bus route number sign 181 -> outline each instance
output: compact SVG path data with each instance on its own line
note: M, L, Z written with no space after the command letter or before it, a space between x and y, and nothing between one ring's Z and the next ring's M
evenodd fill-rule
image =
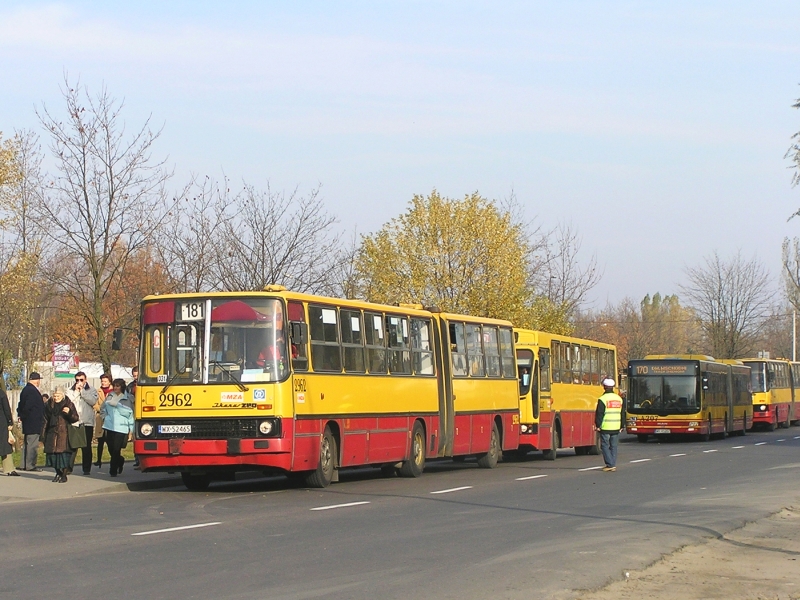
M200 321L204 320L204 302L200 301L196 302L181 303L180 307L181 313L181 321Z

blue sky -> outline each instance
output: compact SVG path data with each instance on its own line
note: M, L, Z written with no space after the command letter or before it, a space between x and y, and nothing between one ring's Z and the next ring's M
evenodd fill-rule
M156 149L174 165L176 190L194 173L243 179L258 186L306 191L321 183L323 199L343 229L369 233L404 210L413 193L439 192L458 197L476 190L489 198L506 198L513 190L528 216L547 228L569 220L582 235L584 259L595 252L605 274L592 296L593 307L654 292L677 293L684 269L716 250L725 258L740 248L746 257L758 256L778 278L782 238L800 234L800 220L786 221L800 205L800 189L792 187L785 152L800 124L800 111L790 108L800 91L800 2L382 2L6 2L0 3L0 131L37 127L35 106L61 110L59 90L65 72L95 90L102 84L126 103L125 117L133 128L149 115L165 128Z

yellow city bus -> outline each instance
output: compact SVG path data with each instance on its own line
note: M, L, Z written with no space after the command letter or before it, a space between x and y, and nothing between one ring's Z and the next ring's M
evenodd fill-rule
M750 369L740 361L718 361L707 355L651 355L639 360L630 360L628 367L628 391L626 400L627 432L638 436L639 442L646 442L649 435L664 436L675 434L699 435L705 442L715 435L737 434L743 436L752 423L752 402L750 390Z
M795 395L800 384L800 364L781 359L746 358L741 360L751 368L751 384L753 395L753 425L762 424L770 431L780 426L789 427L792 421L800 418L795 408Z
M576 454L599 454L599 447L594 425L594 416L598 399L603 393L602 380L607 377L616 379L616 348L612 345L589 340L524 329L515 329L518 376L520 380L520 452L525 453L531 450L542 450L546 459L555 460L558 449L574 447Z
M242 470L301 475L308 486L323 487L336 480L341 467L376 465L405 476L420 476L427 458L477 455L480 466L493 467L502 451L518 447L519 411L512 327L510 322L424 310L418 305L390 306L289 292L281 286L269 286L260 292L220 293L149 296L142 300L140 370L136 402L135 450L143 471L179 471L189 489L204 489L214 478L230 478Z

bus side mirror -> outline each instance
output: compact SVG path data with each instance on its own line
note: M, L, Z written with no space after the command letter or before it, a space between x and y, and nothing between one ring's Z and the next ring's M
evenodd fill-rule
M298 345L306 343L308 335L308 325L304 322L297 321L293 321L290 325L291 325L291 336L292 342Z

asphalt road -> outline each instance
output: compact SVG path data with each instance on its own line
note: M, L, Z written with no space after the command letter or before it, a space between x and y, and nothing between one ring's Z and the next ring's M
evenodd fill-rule
M591 468L602 464L600 457L575 456L571 450L562 451L553 463L533 454L526 461L502 463L492 471L477 468L475 462L430 464L419 479L382 478L377 470L364 469L342 474L342 481L324 490L292 489L280 478L213 484L208 492L194 493L179 489L99 495L74 499L3 506L0 521L3 554L0 597L7 598L404 598L568 598L622 576L625 570L641 568L677 547L726 532L800 500L800 427L707 442L622 443L616 474Z

